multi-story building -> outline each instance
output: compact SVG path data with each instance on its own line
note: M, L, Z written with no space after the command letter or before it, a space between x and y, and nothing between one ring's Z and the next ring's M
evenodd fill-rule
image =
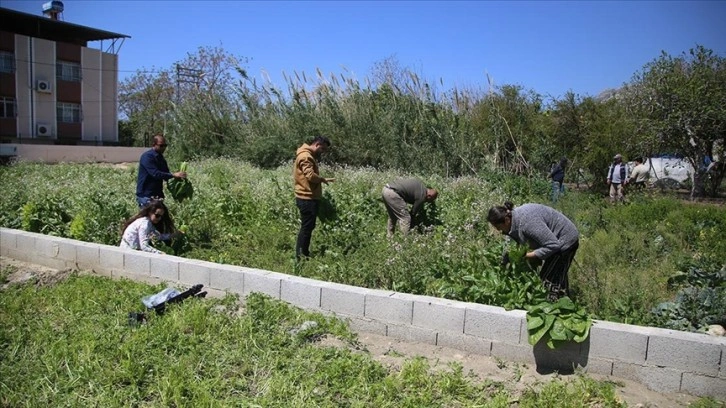
M63 4L59 1L51 1L43 5L43 15L33 15L0 7L0 141L6 143L79 144L116 144L118 140L118 50L124 39L129 36L65 22L59 18L63 10ZM98 49L88 47L89 42L101 45Z

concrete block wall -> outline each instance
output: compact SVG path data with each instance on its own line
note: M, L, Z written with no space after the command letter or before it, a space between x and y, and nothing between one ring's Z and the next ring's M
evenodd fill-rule
M39 144L11 144L2 146L15 150L15 154L18 160L35 162L56 163L64 162L87 163L101 162L108 163L122 163L126 162L137 163L141 154L150 148L134 147L110 146L59 145Z
M533 364L541 371L582 369L589 372L637 381L658 392L677 392L726 399L726 338L595 320L589 339L582 343L573 343L557 350L550 350L543 344L529 345L524 311L408 294L349 286L256 269L121 249L117 247L83 242L4 228L0 228L0 255L55 268L74 268L93 271L101 275L190 286L201 282L210 291L231 292L245 296L253 292L260 292L302 308L334 315L349 321L352 330L384 335L399 339L455 348L466 352Z

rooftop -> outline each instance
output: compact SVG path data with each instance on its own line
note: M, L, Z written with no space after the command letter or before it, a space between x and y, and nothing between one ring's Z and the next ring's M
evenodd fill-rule
M127 35L111 32L57 20L53 20L47 17L40 15L34 15L4 8L0 8L0 24L1 30L31 37L86 46L88 41L94 41L129 38L131 37Z

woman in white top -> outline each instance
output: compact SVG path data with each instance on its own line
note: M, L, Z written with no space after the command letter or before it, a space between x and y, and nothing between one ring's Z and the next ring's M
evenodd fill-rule
M153 200L145 206L135 215L126 221L122 228L122 236L120 247L161 254L165 253L150 245L151 240L160 240L165 241L177 236L178 233L174 232L174 223L164 204L161 200Z

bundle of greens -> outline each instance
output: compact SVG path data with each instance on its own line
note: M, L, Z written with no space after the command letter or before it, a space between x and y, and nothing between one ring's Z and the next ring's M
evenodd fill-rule
M584 308L575 305L569 297L562 297L556 303L545 302L529 307L526 315L529 341L531 345L537 344L540 340L545 341L551 350L569 341L582 342L587 339L592 323L592 319Z
M193 187L191 181L187 178L175 178L167 181L167 188L171 195L174 200L180 202L184 201L186 199L191 199L194 192ZM187 162L182 162L180 168L180 172L187 172Z

